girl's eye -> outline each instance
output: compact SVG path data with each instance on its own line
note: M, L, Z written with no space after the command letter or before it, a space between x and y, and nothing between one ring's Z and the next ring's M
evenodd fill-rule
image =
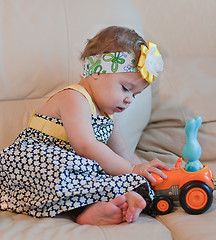
M123 90L127 92L128 91L130 90L127 88L123 85L122 86Z
M133 94L133 98L135 99L136 98L136 94Z

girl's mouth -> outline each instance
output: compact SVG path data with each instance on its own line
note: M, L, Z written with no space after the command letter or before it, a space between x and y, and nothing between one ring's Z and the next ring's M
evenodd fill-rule
M120 107L116 107L117 112L121 112L125 110L125 108Z

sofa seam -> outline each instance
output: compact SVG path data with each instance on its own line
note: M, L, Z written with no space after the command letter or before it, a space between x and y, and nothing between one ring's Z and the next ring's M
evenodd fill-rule
M162 220L160 216L155 218L157 219L157 220L167 228L170 232L172 236L172 238L173 240L177 238L175 238L176 236L174 231L172 231L172 229L165 223L166 222Z

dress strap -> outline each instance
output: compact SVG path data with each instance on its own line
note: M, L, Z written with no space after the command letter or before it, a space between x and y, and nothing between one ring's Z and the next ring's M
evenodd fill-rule
M50 97L47 100L47 101L51 99L54 95L64 90L70 89L75 90L79 92L84 96L85 96L85 97L89 103L89 106L90 104L92 114L96 115L96 109L91 97L87 91L86 91L84 87L79 84L73 84L71 85L70 85L62 89L55 93Z

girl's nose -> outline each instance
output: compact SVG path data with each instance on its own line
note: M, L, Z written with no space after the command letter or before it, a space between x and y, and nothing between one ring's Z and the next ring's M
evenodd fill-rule
M129 104L131 104L132 100L132 96L128 96L124 99L124 103Z

